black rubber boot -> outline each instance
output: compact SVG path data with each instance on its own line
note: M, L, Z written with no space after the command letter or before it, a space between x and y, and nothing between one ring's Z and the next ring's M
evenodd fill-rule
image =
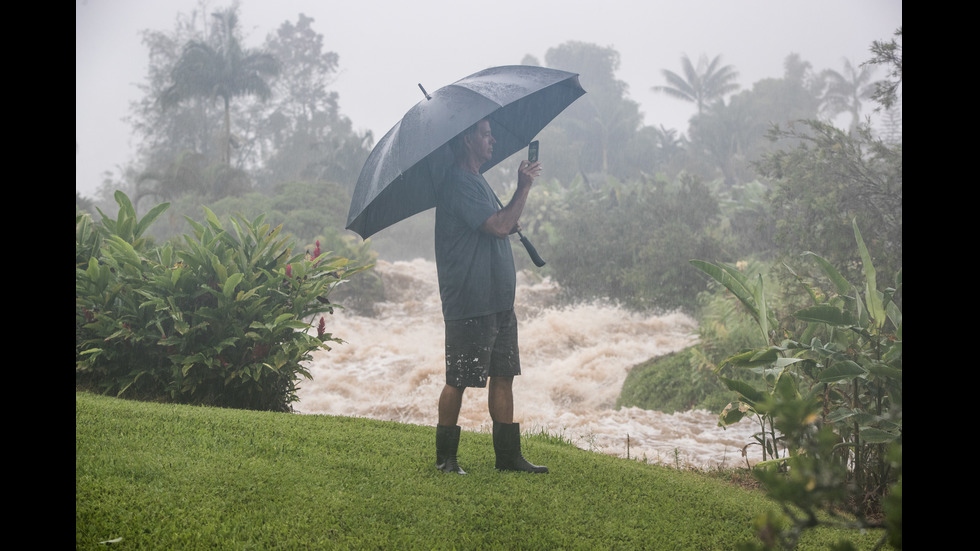
M453 473L463 475L467 474L459 466L457 462L457 454L460 435L460 426L445 426L437 425L436 441L437 455L436 466L438 470L448 473Z
M493 426L493 441L496 457L496 468L500 470L518 471L534 473L549 473L547 466L539 466L531 464L522 456L520 440L520 427L518 423L507 424L495 422Z

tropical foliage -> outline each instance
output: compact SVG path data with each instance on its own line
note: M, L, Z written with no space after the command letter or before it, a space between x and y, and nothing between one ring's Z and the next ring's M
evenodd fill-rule
M849 512L858 526L883 529L888 537L901 537L901 526L877 521L869 513L880 511L892 488L901 483L902 403L902 312L894 299L902 283L901 270L895 275L894 286L879 290L877 272L856 222L852 227L865 274L861 283L850 283L827 259L808 253L826 276L824 282L799 281L813 304L796 312L793 316L805 325L799 333L780 334L773 310L767 305L763 279L750 280L732 266L692 260L696 267L726 287L751 316L768 344L733 355L724 364L754 372L765 382L760 387L730 377L722 380L740 396L721 413L720 422L726 426L748 417L760 424L756 439L767 459L754 471L773 496L782 502L790 522L778 530L781 521L771 518L762 519L781 544L792 548L803 529L821 523L819 513ZM835 515L833 522L851 522Z
M76 215L76 385L117 396L242 408L284 411L295 398L299 380L310 376L303 362L311 359L310 353L340 340L327 331L325 312L333 312L328 297L333 288L361 269L344 258L332 258L316 249L311 253L294 253L288 236L263 221L262 215L251 221L236 218L227 231L209 209L204 223L190 222L195 230L180 241L157 246L144 235L150 224L170 206L162 203L140 219L126 194L116 193L119 211L115 220L103 214L100 226L86 214Z
M853 278L859 258L854 248L848 245L854 240L850 222L856 218L865 223L870 252L886 273L895 273L902 265L903 159L901 143L889 144L874 136L870 128L863 126L850 133L820 121L799 121L789 128L774 128L770 135L774 139L795 140L800 146L775 151L762 157L756 165L761 174L772 183L767 219L763 223L769 226L779 250L785 257L806 250L827 251L828 259Z
M549 213L532 213L529 221L543 257L549 262L550 271L566 292L577 299L608 298L632 308L693 309L697 295L704 287L704 281L691 271L687 263L691 256L715 256L721 252L720 238L709 231L720 215L718 203L705 184L694 178L684 178L677 181L612 182L604 191L594 192L581 188L563 194Z

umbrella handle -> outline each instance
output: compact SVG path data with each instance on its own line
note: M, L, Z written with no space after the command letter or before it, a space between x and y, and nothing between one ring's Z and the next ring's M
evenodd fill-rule
M529 240L518 231L518 235L520 236L520 240L524 246L533 262L537 267L542 267L545 265L545 261L539 256L535 248Z

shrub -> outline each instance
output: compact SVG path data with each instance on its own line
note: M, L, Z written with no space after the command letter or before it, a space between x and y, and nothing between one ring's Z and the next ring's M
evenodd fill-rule
M364 268L353 267L345 258L329 258L319 252L292 254L290 238L263 221L261 214L252 222L237 217L231 220L232 231L227 231L208 208L204 224L187 219L195 231L159 248L142 236L151 222L169 206L159 205L139 221L127 196L116 192L119 213L115 221L102 213L102 226L96 231L86 215L76 216L76 385L119 396L239 408L286 411L295 399L299 378L311 376L301 362L309 360L312 351L340 340L326 331L326 320L321 314L313 336L311 323L319 313L333 310L327 297L333 287Z
M542 251L556 279L570 295L579 298L606 297L633 308L694 309L697 294L705 288L704 281L689 269L688 261L692 258L720 255L719 242L707 232L719 215L717 202L702 182L685 177L681 181L670 183L660 181L612 185L600 193L570 194L569 201L577 205L560 213L561 218L553 221L555 241Z
M714 374L696 366L696 358L693 346L674 353L652 359L631 369L624 382L622 390L617 400L616 407L637 407L669 413L687 411L693 409L718 410L731 400L732 392L727 389Z
M730 266L692 261L697 267L727 287L751 314L769 345L742 352L726 360L726 364L760 374L765 384L760 388L736 379L724 379L729 388L739 393L740 400L725 408L720 423L729 425L750 415L761 424L757 439L771 460L758 464L756 474L772 496L783 504L790 521L777 531L778 519L761 519L763 531L780 536L780 544L793 547L803 529L818 524L818 513L853 513L857 527L885 529L885 537L901 542L902 349L902 315L893 298L901 287L901 270L895 275L895 287L878 291L876 270L855 221L852 225L865 280L854 286L828 261L809 252L831 283L827 287L800 281L814 305L795 312L794 317L805 324L803 331L779 337L771 309L767 306L761 277L754 283ZM888 516L884 522L874 520L883 509ZM890 488L897 490L897 502ZM780 456L778 444L786 451Z

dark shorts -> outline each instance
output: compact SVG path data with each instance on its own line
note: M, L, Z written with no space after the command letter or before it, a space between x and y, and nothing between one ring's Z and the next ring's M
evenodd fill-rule
M518 341L517 321L513 309L503 312L464 320L446 321L445 347L446 351L446 381L449 386L486 388L488 377L511 377L521 374Z

